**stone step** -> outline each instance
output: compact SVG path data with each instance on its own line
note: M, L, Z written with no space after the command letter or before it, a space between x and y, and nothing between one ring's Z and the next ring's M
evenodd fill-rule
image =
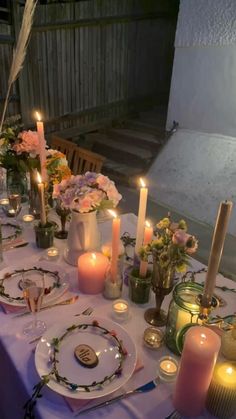
M106 131L107 134L111 139L119 142L119 144L124 143L127 145L136 146L142 149L148 149L154 151L158 151L162 144L164 140L160 136L154 135L146 132L142 132L131 129L124 128L120 129L113 128Z
M114 161L110 159L107 159L104 164L102 170L103 174L107 175L116 183L121 183L126 185L130 185L133 183L133 179L139 177L143 176L146 171L143 170L139 167L133 167Z
M135 119L129 119L124 122L125 127L137 131L145 132L153 135L162 141L164 140L166 136L166 132L164 127L163 126L159 126L153 125L147 122Z
M146 167L152 161L153 155L151 151L139 147L135 145L126 144L122 142L115 141L111 138L106 135L99 133L95 133L93 134L89 134L85 137L88 139L88 143L93 144L91 148L93 152L94 151L114 161L121 162L133 167L139 167L142 169Z

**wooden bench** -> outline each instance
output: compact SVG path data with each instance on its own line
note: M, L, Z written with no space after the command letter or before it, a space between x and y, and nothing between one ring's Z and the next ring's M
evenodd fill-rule
M66 156L69 166L71 170L74 175L82 174L88 171L97 172L95 173L100 173L104 162L105 161L105 157L91 151L78 146L71 141L66 140L61 138L57 135L52 135L50 143L51 148L55 149L62 152Z

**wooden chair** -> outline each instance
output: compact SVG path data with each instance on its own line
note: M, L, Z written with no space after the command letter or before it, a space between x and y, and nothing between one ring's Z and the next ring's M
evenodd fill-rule
M89 150L77 146L75 151L72 170L73 174L83 174L88 171L99 173L100 173L104 162L106 159L102 156Z
M55 149L61 152L66 156L70 169L73 170L73 167L75 152L77 148L76 144L75 144L71 141L66 140L59 137L60 136L52 135L51 138L50 145L52 149Z

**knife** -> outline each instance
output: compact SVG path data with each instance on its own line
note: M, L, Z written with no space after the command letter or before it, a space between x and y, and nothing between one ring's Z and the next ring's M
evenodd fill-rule
M87 408L75 413L74 417L84 414L102 407L107 406L117 401L127 397L133 394L140 393L145 393L150 391L157 387L159 380L158 376L157 378L149 382L144 385L132 390L125 392L120 395L108 400L95 405Z
M4 246L3 244L3 251L7 251L13 249L27 246L29 244L28 242L24 242L24 243L9 245L11 244L7 245Z

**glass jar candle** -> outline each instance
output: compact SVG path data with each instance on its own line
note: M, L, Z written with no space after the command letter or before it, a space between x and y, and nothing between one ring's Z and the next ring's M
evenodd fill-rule
M169 307L167 323L166 330L166 344L171 351L179 355L181 351L179 349L177 345L177 341L180 336L181 332L186 325L191 323L195 324L197 323L201 324L201 320L199 319L200 307L198 300L198 296L203 293L203 285L193 282L184 282L177 285L176 286L173 291L173 298L171 302Z

